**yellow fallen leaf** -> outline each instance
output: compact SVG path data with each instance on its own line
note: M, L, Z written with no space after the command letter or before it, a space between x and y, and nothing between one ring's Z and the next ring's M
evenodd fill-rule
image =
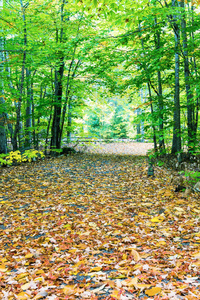
M152 206L152 203L151 202L147 202L145 203L141 203L142 206L147 206L148 207Z
M35 300L44 299L44 295L40 294L38 294L32 299Z
M68 285L64 287L63 290L64 294L70 296L68 295L72 295L76 292L75 288L75 285Z
M149 284L142 284L138 283L135 287L136 287L140 289L146 288L150 288L152 286Z
M29 273L28 272L19 274L16 276L16 280L22 279L23 278L29 275Z
M161 292L161 288L159 287L152 287L151 289L145 290L145 294L149 296L153 296L160 293Z
M91 269L90 268L90 272L97 272L101 270L103 268L99 267L95 267Z
M118 290L113 290L112 294L110 296L116 299L121 299L120 291Z
M133 256L135 262L138 262L141 258L138 252L134 249L130 247L123 250L125 250L131 251L131 253Z
M44 278L42 277L38 277L34 279L34 282L40 281L43 282L44 280Z
M45 272L42 270L36 270L35 274L37 275L38 274L43 274Z
M66 228L71 229L71 225L69 224L67 224L62 227Z
M26 260L28 258L32 258L34 255L35 254L29 253L25 256Z
M93 227L97 227L96 223L92 222L89 222L89 226Z
M129 278L123 281L122 280L122 285L130 287L133 286L137 285L138 279L139 278L135 277L133 278Z
M155 217L150 220L150 221L154 223L158 223L162 222L163 219L156 217Z
M6 266L4 265L0 265L0 272L6 272L7 270Z
M21 289L24 290L25 290L29 289L30 285L30 282L27 283L21 286Z
M136 250L133 249L131 252L132 256L133 255L135 263L136 262L138 262L141 258L139 254Z
M175 207L173 208L180 212L184 212L185 210L183 208L179 207Z
M157 248L158 247L162 245L166 245L166 242L164 241L160 241L156 243Z
M30 295L25 292L22 292L17 295L15 296L17 296L17 300L25 300L30 299Z
M170 191L165 191L164 195L162 196L168 197L172 196L172 192Z
M67 252L72 253L78 252L77 251L78 249L72 249Z
M198 253L193 254L194 257L200 259L200 252Z

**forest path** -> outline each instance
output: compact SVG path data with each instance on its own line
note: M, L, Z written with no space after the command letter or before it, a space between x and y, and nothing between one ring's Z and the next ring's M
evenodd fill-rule
M199 262L200 254L199 215L200 211L197 195L191 194L187 199L183 198L181 193L174 193L170 184L170 172L159 167L155 167L155 178L147 178L147 161L145 157L131 156L77 154L72 156L62 157L4 169L0 184L0 210L1 214L0 223L0 299L6 299L43 299L54 300L67 299L110 300L119 299L123 300L132 299L198 299L200 293Z
M153 149L153 143L132 142L122 142L102 143L99 142L95 143L82 143L85 145L81 146L77 146L76 149L79 150L83 150L85 153L89 153L109 155L113 154L116 155L134 155L145 156L148 152L149 150Z

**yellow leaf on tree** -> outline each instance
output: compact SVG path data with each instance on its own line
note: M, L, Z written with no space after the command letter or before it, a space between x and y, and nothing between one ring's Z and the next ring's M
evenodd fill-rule
M160 293L161 292L161 288L159 287L152 287L151 289L145 290L145 294L149 296L153 296Z

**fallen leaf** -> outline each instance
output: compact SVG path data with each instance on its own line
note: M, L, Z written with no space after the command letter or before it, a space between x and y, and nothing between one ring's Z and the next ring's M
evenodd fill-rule
M149 296L155 296L155 295L160 293L162 289L160 288L162 287L152 287L151 289L145 290L145 294Z

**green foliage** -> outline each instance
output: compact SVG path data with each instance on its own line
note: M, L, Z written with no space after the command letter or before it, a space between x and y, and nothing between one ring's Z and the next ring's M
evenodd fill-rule
M8 154L0 154L0 165L3 166L17 164L19 164L23 162L29 162L37 160L43 158L45 156L42 151L34 150L35 149L30 149L28 150L27 150L23 153L22 154L19 150L17 151L12 151Z
M194 172L196 171L185 171L184 175L186 178L188 182L188 183L193 185L197 182L200 181L200 172L198 171Z
M114 115L111 121L110 130L111 133L110 134L111 138L127 138L127 126L123 116L123 108L120 106L118 106L115 111Z

